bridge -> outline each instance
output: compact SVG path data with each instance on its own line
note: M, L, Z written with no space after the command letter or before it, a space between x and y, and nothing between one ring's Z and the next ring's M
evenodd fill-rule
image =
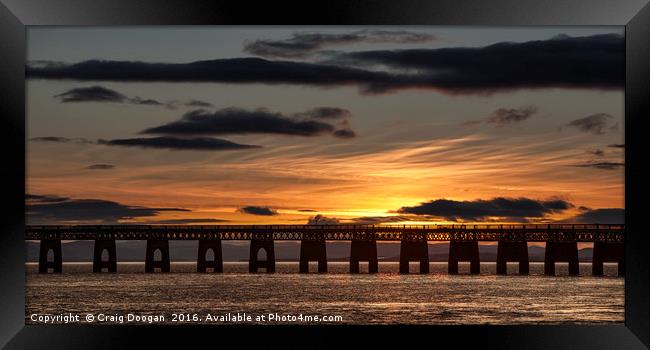
M301 241L299 272L309 272L309 261L318 261L318 272L327 272L326 241L351 241L350 273L359 273L359 262L368 261L368 273L378 273L377 241L400 241L400 273L409 273L409 262L418 262L420 273L429 273L428 241L449 241L448 273L458 274L458 262L470 262L470 274L480 273L479 242L497 242L497 274L507 274L507 262L518 262L520 274L529 274L528 242L546 242L544 272L548 275L555 275L555 263L568 262L570 275L578 275L578 242L593 242L592 275L603 275L603 262L617 262L619 276L624 275L625 268L624 255L624 225L602 224L531 224L443 225L362 225L340 224L336 225L39 225L28 225L25 231L25 240L40 240L39 273L62 272L61 240L94 240L93 272L101 272L105 269L111 272L117 272L116 240L146 240L145 272L170 272L169 240L198 240L197 272L223 272L221 240L250 240L249 272L255 272L263 268L267 272L275 272L274 241ZM266 252L267 260L258 260L258 253L261 249ZM209 250L213 250L214 260L205 259ZM108 260L102 260L103 251L108 252ZM155 260L155 251L160 251L161 259ZM53 251L53 260L48 260L49 251Z

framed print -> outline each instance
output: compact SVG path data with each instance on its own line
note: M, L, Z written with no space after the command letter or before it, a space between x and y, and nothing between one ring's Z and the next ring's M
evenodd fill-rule
M142 340L149 346L188 346L187 339L257 346L331 347L360 338L369 346L403 346L405 340L452 343L462 347L644 349L650 345L650 261L645 251L650 243L643 229L647 171L643 163L648 107L650 9L645 1L606 2L559 1L551 4L503 0L492 2L349 1L302 4L229 4L204 1L3 1L0 6L3 138L6 162L1 173L6 186L2 242L3 318L0 341L8 348L120 348Z

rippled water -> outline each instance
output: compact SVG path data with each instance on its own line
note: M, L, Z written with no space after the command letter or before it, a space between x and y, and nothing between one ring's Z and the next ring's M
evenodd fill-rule
M481 275L446 275L447 263L431 263L431 274L398 275L398 263L381 262L379 274L348 274L348 263L328 263L329 274L298 274L298 263L277 263L276 274L248 274L248 263L225 263L223 274L195 274L195 263L172 263L172 273L145 274L143 263L119 263L117 274L92 274L92 264L66 263L62 274L38 275L36 264L27 264L26 297L26 323L33 323L31 315L70 313L84 315L110 314L165 315L165 323L170 323L173 313L196 314L200 317L244 313L253 317L260 315L330 315L342 317L342 323L365 324L372 323L397 324L488 324L624 322L624 278L615 277L616 265L605 265L606 277L590 277L591 265L581 263L579 277L566 277L567 267L558 265L558 277L543 276L543 263L530 263L530 276L495 276L495 263L481 263ZM468 271L470 267L461 264L460 273ZM508 267L509 271L516 271L516 265Z

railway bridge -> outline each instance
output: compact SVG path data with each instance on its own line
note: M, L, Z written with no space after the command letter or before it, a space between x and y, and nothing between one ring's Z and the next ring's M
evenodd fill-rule
M170 271L169 240L198 240L197 272L223 272L223 265L221 241L226 240L250 240L249 272L257 272L260 268L270 273L275 271L274 241L301 241L299 272L309 272L309 261L318 261L318 272L327 273L326 241L351 241L350 273L359 273L359 262L368 262L368 273L378 273L377 241L400 241L400 273L409 273L409 262L418 262L420 273L429 273L428 241L449 241L448 273L458 274L458 262L470 262L470 274L480 273L479 242L497 242L497 274L507 274L507 262L518 262L520 274L529 274L528 242L546 242L544 272L548 275L555 275L555 262L568 262L570 275L578 275L578 242L593 242L592 275L603 275L603 262L618 262L618 275L625 275L624 249L625 225L601 224L549 224L425 225L362 225L339 224L335 225L63 225L26 225L25 239L40 241L39 272L61 272L63 259L61 249L61 240L94 240L93 272L117 272L116 240L146 240L145 272ZM266 260L257 260L260 249L266 252ZM213 250L214 260L206 260L209 250ZM103 251L108 252L108 260L102 260ZM160 260L155 259L155 251L160 251ZM48 254L53 250L53 259L48 261Z

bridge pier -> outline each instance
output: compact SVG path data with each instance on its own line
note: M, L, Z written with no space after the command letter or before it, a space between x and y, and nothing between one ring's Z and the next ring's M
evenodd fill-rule
M378 273L378 266L377 245L376 240L351 240L350 265L350 273L360 273L359 266L360 261L368 261L368 273Z
M325 240L306 240L302 239L301 242L300 254L299 273L309 273L309 261L318 261L318 273L327 273L327 267L326 244Z
M267 273L271 273L275 272L274 241L269 239L252 239L250 245L249 272L258 272L258 268L265 268ZM260 249L264 249L266 253L266 260L258 260L258 253Z
M425 274L429 273L429 266L428 245L426 240L412 240L404 239L401 241L400 254L400 259L399 270L401 274L409 274L409 263L412 261L419 261L420 265L420 273Z
M569 262L569 275L579 275L579 266L578 257L577 242L561 242L547 241L545 251L544 273L547 275L555 275L555 262Z
M452 240L449 244L448 271L449 274L458 274L458 265L459 261L470 261L470 274L480 274L480 263L478 241L460 241Z
M499 241L497 249L497 274L506 275L507 273L507 262L511 261L514 262L518 262L519 266L519 274L526 275L524 274L529 274L529 259L527 241Z
M223 268L222 249L221 240L199 240L197 263L197 272L207 272L208 268L212 268L214 272L223 272ZM214 255L214 260L210 261L206 260L206 255L209 250L212 250Z
M594 242L592 266L592 275L597 276L601 276L604 274L603 269L603 262L618 262L618 276L625 276L625 265L624 256L625 254L624 243L614 242Z
M55 239L42 239L40 242L39 267L39 273L47 273L50 268L52 269L54 273L62 273L62 255L61 240ZM51 249L53 252L53 261L48 261L48 254Z
M111 273L117 272L117 268L116 245L115 240L111 239L108 240L104 239L95 240L94 246L93 267L93 272L100 273L105 268ZM103 262L102 258L102 254L105 249L108 253L108 260Z
M169 242L168 240L159 240L151 239L147 240L146 253L145 268L145 272L151 273L155 271L156 268L160 268L161 272L170 272ZM160 250L161 254L161 261L154 261L154 254L156 250Z

